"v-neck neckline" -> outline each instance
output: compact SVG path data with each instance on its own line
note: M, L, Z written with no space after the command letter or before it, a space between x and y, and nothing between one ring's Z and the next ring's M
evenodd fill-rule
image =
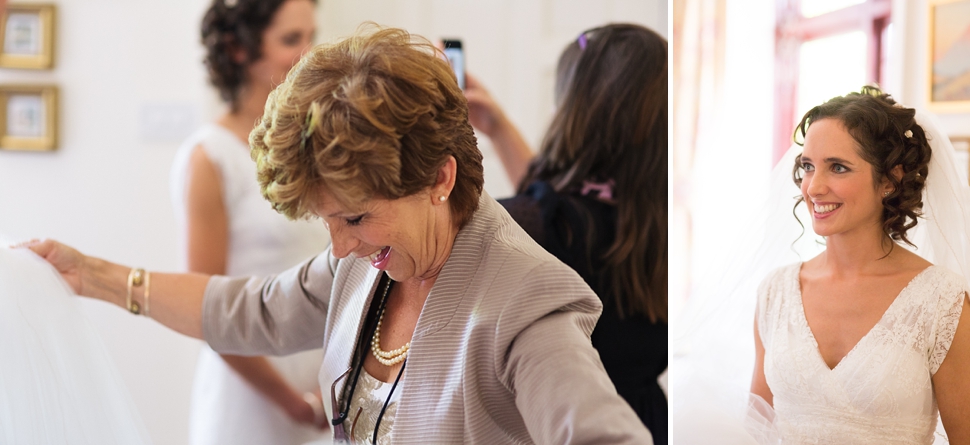
M830 367L823 356L813 330L809 324L805 312L800 274L804 262L797 265L799 266L795 268L794 278L799 308L800 319L810 338L816 355L825 369L831 372L836 371L859 347L886 318L901 299L918 279L929 271L934 265L928 266L916 274L897 294L893 300L873 326L869 328L865 334L861 337L845 355L841 357L834 367Z

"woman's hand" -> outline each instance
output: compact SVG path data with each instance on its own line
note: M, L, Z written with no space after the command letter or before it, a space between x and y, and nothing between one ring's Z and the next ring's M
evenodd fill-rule
M86 262L87 257L75 249L56 241L47 239L43 240L35 239L13 246L19 248L28 248L51 264L71 287L75 293L80 295L82 292L82 271Z
M498 133L506 129L510 124L502 109L484 86L480 83L478 79L469 73L466 73L466 87L464 93L468 103L469 115L469 121L474 128L480 131L490 138L495 138Z
M321 430L325 430L329 428L329 423L320 398L320 393L318 389L317 391L304 393L302 398L297 397L291 398L289 402L281 406L289 417L295 422L299 424L311 425L316 428Z
M289 417L295 422L299 424L317 425L316 422L316 415L314 409L310 403L306 398L293 397L291 401L283 405L282 407Z
M304 393L303 398L306 404L311 408L313 416L309 423L313 424L317 429L325 430L329 428L330 424L323 406L320 389L314 390L316 391Z
M94 257L84 255L77 250L53 240L32 240L13 247L28 248L52 265L74 291L79 295L104 301L128 310L128 279L132 268ZM150 282L151 294L151 318L176 331L194 338L202 339L202 303L209 276L198 274L176 274L152 273ZM132 294L132 300L145 307L144 297L150 283L146 280L143 286L139 286Z
M526 175L529 164L534 156L530 148L521 134L515 126L507 117L501 108L477 78L466 72L466 88L464 92L468 103L469 115L469 121L474 128L483 133L489 138L505 169L506 173L513 185L518 185Z
M249 384L284 411L295 423L312 425L324 430L329 424L320 397L319 388L316 392L301 393L290 385L265 357L259 356L242 356L227 354L220 354L223 360L241 377Z

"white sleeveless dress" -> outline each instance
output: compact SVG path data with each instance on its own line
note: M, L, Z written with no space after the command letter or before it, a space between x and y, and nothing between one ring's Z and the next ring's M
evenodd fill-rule
M842 360L834 369L829 369L818 350L818 346L806 320L802 304L799 277L801 262L774 271L762 284L759 290L758 328L765 349L764 374L774 397L775 424L784 444L932 444L937 426L938 409L931 379L945 358L958 324L967 287L962 278L940 266L931 266L917 275L900 293L879 321Z
M220 173L223 196L229 224L229 242L226 274L230 276L268 275L285 270L324 250L329 243L329 236L323 222L290 221L273 210L259 192L255 164L250 157L250 149L234 134L217 124L208 124L197 131L182 145L174 163L171 178L171 192L181 236L185 236L186 178L189 159L194 148L199 145ZM293 423L285 413L246 382L211 349L204 347L200 355L194 382L190 424L190 443L194 445L299 444L319 439L331 434ZM314 350L285 357L267 357L283 377L298 391L312 391L319 387L317 376L322 360L322 351Z

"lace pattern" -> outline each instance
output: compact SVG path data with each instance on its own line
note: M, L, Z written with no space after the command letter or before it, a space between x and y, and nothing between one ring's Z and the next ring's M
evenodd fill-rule
M900 293L879 321L833 369L829 369L818 350L818 346L805 318L798 277L801 264L797 263L778 270L768 277L759 290L759 330L765 349L764 373L773 394L777 425L785 443L932 444L938 416L931 378L945 357L958 323L966 287L958 276L941 267L931 266L916 276Z
M377 419L393 384L383 382L372 376L363 369L357 387L354 392L349 412L350 414L344 426L350 434L358 408L362 409L360 416L356 421L356 425L353 429L353 438L356 443L371 443ZM380 429L377 439L377 445L386 445L391 443L391 433L396 415L397 403L401 393L401 384L395 390L380 423Z

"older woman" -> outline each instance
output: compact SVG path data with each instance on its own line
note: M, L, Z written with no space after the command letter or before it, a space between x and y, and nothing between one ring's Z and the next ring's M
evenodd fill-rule
M52 263L79 294L112 302L152 317L175 330L207 341L219 352L239 354L285 354L322 346L325 354L319 381L330 394L335 438L380 443L544 443L652 443L649 432L615 390L588 338L601 310L601 302L577 274L536 245L483 190L481 156L467 118L467 105L450 69L427 42L414 43L404 30L387 29L360 33L335 45L317 47L302 59L270 97L263 117L250 137L262 192L277 210L291 218L320 217L328 227L334 244L322 254L273 278L251 278L149 273L90 257L50 240L29 247Z

